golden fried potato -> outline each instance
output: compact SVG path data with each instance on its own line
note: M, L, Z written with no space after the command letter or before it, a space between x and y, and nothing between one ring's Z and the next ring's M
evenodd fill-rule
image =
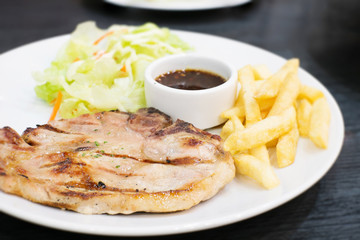
M299 130L300 136L307 137L309 136L310 121L310 117L312 109L312 105L311 104L306 98L300 100L297 109L297 122Z
M256 80L254 84L255 88L255 94L261 87L261 85L267 80Z
M325 98L320 98L314 102L312 107L310 119L309 138L314 142L316 146L326 149L328 145L328 140L330 121L331 116L330 109L329 105Z
M241 153L233 155L235 164L237 171L241 174L249 177L255 180L265 188L267 189L271 189L279 185L280 182L273 169L270 164L265 163L262 161L251 155Z
M299 60L297 59L289 59L282 68L273 75L264 81L260 88L256 91L255 97L258 99L266 99L275 97L277 94L281 85L281 84L289 73L297 73L299 65Z
M254 148L250 149L249 152L252 155L258 159L264 162L264 163L268 163L270 166L270 160L268 151L266 145L261 145L261 146Z
M241 97L238 97L236 100L234 107L231 108L223 112L220 116L221 117L226 119L230 119L231 117L235 115L242 121L244 120L245 116L245 108Z
M267 143L274 139L279 137L289 131L292 127L296 120L296 112L293 106L282 113L278 115L269 117L258 122L245 129L240 132L234 132L225 140L224 145L225 150L230 151L236 149L237 151L241 151L258 147Z
M244 129L244 127L241 121L236 115L229 116L230 119L225 123L220 134L220 137L225 140L226 139L227 139L229 135L236 131L240 131Z
M251 66L246 66L239 71L239 81L242 86L239 97L242 97L245 109L246 128L254 124L262 119L261 112L258 104L254 97L254 95L256 88L255 83L255 79L252 70ZM249 150L249 153L257 158L262 161L270 164L269 156L267 149L265 145L260 146Z
M234 131L234 127L232 121L228 120L223 126L221 131L220 136L223 140L227 139L229 135L231 135Z
M298 98L300 99L304 98L308 99L311 103L314 103L317 99L321 98L325 97L324 96L323 92L318 89L317 89L313 87L302 84L301 84L299 93Z
M300 86L300 82L298 76L294 73L293 72L288 74L286 78L281 85L278 94L272 107L268 115L268 116L272 116L277 115L284 111L286 109L293 105L298 95Z
M221 113L220 117L227 119L229 119L233 116L236 116L242 120L244 120L245 114L245 109L243 107L235 106Z
M252 72L252 70L250 66L246 66L238 71L238 78L241 85L242 86L239 94L239 98L242 98L242 101L244 105L245 111L246 126L249 126L261 120L261 114L259 106L257 102L254 97L255 88L254 81L254 76Z
M277 160L278 167L282 168L290 165L294 162L296 154L298 139L299 141L299 130L298 130L296 122L295 123L292 129L287 133L279 137L278 142L276 146L276 150Z
M256 81L259 80L263 80L268 78L272 76L272 72L270 70L267 66L268 65L263 64L259 64L257 65L253 65L251 66L253 74L254 74L254 78Z
M267 111L268 113L269 111L272 107L273 106L276 99L276 97L272 98L266 99L256 99L258 104L261 111L263 112Z
M275 148L278 142L278 138L276 138L270 141L271 142L266 143L267 148Z
M221 117L229 119L224 125L221 134L224 140L224 149L230 152L233 156L238 173L250 177L267 189L277 187L279 181L271 165L276 165L281 168L291 165L295 160L299 136L309 137L318 147L326 148L328 144L328 139L330 119L330 110L323 93L319 90L301 83L298 77L299 59L290 59L273 75L265 65L246 66L238 71L238 79L241 85L240 91L234 107L222 113Z

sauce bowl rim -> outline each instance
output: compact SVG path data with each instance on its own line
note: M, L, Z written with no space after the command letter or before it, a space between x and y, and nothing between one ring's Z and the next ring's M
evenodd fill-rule
M218 91L222 89L227 87L232 84L232 81L237 81L237 71L233 65L221 59L216 58L205 55L193 53L180 53L182 54L177 54L165 56L158 59L149 64L145 71L145 80L150 84L152 84L158 88L165 91L172 92L177 94L186 95L200 95ZM200 70L210 72L218 75L225 79L225 82L217 86L205 89L198 90L194 90L178 89L170 87L160 83L155 80L156 77L153 77L152 73L156 67L161 66L161 64L167 61L177 59L181 60L187 58L196 58L202 61L210 61L217 62L221 64L229 70L229 76L226 78L221 74L208 68L201 68L193 67L195 68L189 67L184 69ZM176 64L174 64L174 68L170 71L183 70L183 68L176 68ZM166 72L157 75L165 74Z

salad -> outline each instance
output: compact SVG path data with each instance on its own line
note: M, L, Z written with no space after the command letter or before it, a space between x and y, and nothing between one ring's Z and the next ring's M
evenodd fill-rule
M144 72L149 63L158 58L171 54L181 53L191 49L188 44L172 33L166 28L160 28L151 22L137 27L122 25L114 25L106 29L99 29L94 22L86 22L78 25L68 41L59 51L51 65L42 72L36 72L32 75L37 83L35 89L36 95L50 104L54 105L53 113L49 120L53 120L58 112L62 118L72 118L83 114L117 109L132 112L146 106L144 91Z

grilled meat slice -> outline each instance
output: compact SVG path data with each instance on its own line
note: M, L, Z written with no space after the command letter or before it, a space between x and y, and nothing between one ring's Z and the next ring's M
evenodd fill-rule
M0 190L20 196L35 202L88 214L116 214L120 213L127 214L140 211L147 212L171 212L187 209L215 195L222 187L233 179L235 172L232 157L224 151L220 137L201 130L188 123L178 120L174 124L168 116L151 107L133 114L116 111L97 113L92 115L86 114L74 119L52 121L45 125L27 129L21 136L9 127L0 128Z

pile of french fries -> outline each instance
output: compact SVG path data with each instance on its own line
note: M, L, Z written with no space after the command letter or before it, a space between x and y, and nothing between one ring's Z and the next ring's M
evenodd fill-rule
M240 91L234 107L222 113L221 117L228 119L221 130L221 137L225 140L224 145L225 150L230 151L234 159L236 167L238 173L249 177L253 179L266 189L271 189L279 185L279 180L274 171L274 167L283 168L292 164L295 159L299 136L310 138L315 145L321 148L327 149L330 119L330 109L324 94L319 90L301 83L298 76L299 59L290 59L274 74L264 65L245 66L238 71L238 79L241 85ZM270 161L269 152L270 148L276 148L276 162Z

